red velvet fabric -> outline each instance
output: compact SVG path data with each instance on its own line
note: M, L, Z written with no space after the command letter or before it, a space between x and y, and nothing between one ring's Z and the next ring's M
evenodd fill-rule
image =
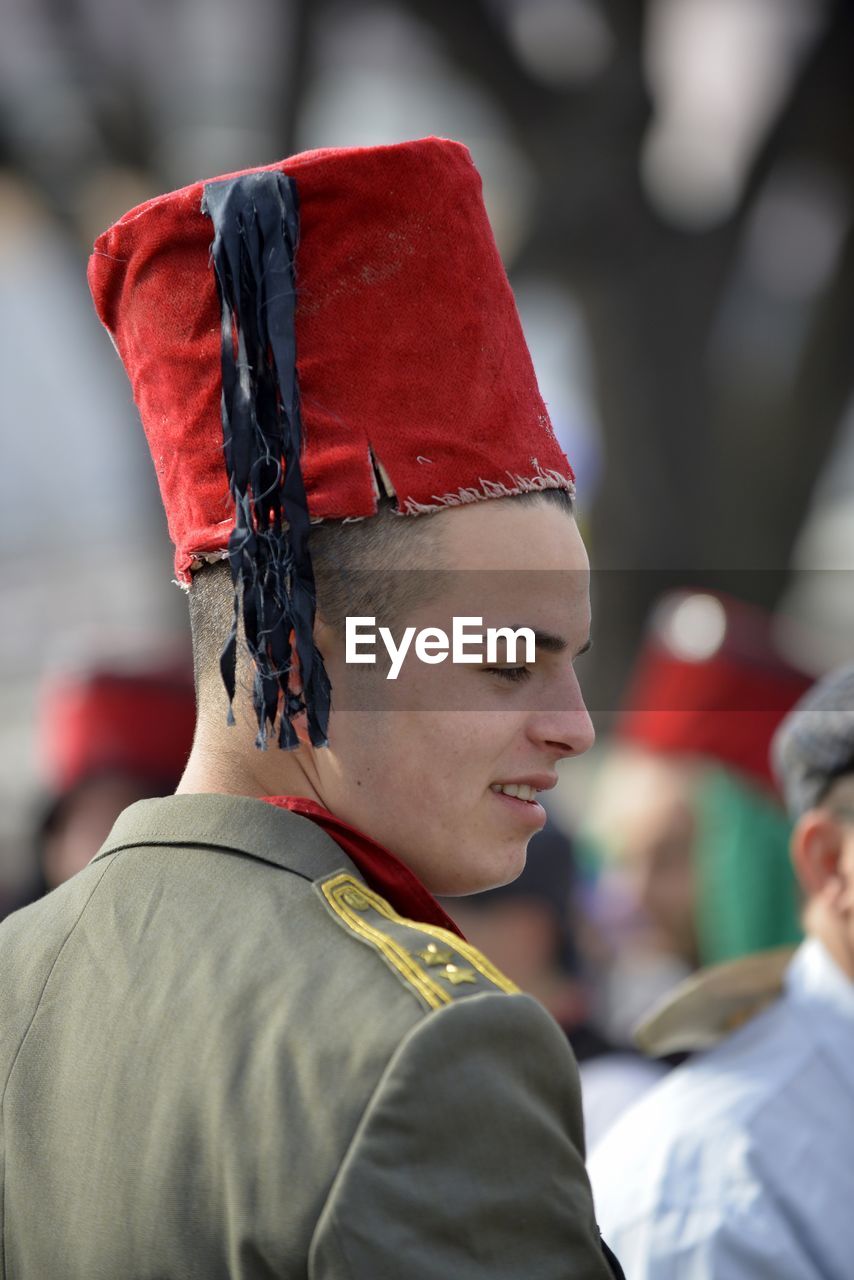
M409 919L443 928L463 937L456 923L447 915L438 902L408 867L389 851L315 802L305 797L265 797L266 802L309 818L323 828L353 861L371 888L383 896L398 913Z
M110 770L177 786L190 752L194 733L196 706L191 673L178 669L153 673L121 673L98 671L86 676L56 676L47 682L41 694L39 748L42 767L52 788L60 794L87 777Z
M465 146L432 138L393 146L308 152L271 166L296 180L301 216L297 276L296 344L304 433L303 472L311 517L367 517L377 510L371 454L384 466L404 513L532 488L570 487L573 473L557 441L539 393L513 299L482 202L480 179ZM127 370L149 443L176 551L176 575L185 582L200 556L224 550L233 521L225 475L220 410L220 311L211 261L212 223L200 210L204 183L198 182L133 209L97 240L88 270L98 315L110 332Z
M726 628L719 648L706 659L692 661L671 648L666 627L654 630L636 666L623 711L616 725L616 738L665 753L680 753L708 758L732 768L764 786L776 789L769 761L770 739L784 716L812 684L811 678L785 661L773 643L771 620L760 610L727 596L717 595L726 612Z

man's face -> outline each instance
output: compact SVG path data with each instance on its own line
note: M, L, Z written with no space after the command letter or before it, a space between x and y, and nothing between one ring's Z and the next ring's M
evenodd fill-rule
M43 838L41 856L43 874L48 887L53 889L87 866L107 837L119 813L134 802L152 795L157 788L150 780L118 772L100 774L79 784L74 791L61 801L61 810Z
M589 565L575 522L555 505L498 500L452 509L430 518L439 521L441 563L453 569L442 577L439 594L416 607L393 628L398 641L403 626L437 627L451 635L453 616L480 616L486 626L529 627L539 635L535 661L528 666L521 646L515 662L427 665L410 652L396 680L386 680L383 667L367 668L345 663L344 637L321 629L319 641L334 689L329 748L306 753L305 767L314 789L326 807L396 853L434 893L454 896L512 881L523 868L528 840L546 821L540 803L499 792L500 785L522 785L545 791L554 784L558 760L587 751L594 735L572 663L590 639Z
M632 924L635 941L645 949L673 954L692 968L697 962L698 944L696 923L698 887L695 851L697 832L696 801L697 770L694 763L649 752L641 748L624 747L614 753L601 773L595 806L601 813L601 840L611 860L609 879L635 912Z

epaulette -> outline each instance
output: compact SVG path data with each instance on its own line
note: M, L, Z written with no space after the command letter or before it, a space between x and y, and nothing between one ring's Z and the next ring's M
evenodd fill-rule
M474 947L450 931L405 918L398 914L385 899L348 873L338 873L314 885L332 915L343 928L377 951L388 966L427 1009L437 1009L463 996L496 991L516 994L520 989Z
M785 972L795 952L795 948L780 948L746 956L702 970L686 979L660 1001L633 1030L635 1044L650 1057L710 1048L747 1023L781 995Z

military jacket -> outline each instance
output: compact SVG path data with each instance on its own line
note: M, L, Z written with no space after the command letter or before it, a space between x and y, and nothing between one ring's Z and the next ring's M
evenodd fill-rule
M339 846L309 820L248 798L202 795L142 801L122 813L104 847L85 872L0 925L1 1280L510 1280L607 1280L583 1154L577 1070L565 1038L548 1014L455 935L404 919L367 886Z

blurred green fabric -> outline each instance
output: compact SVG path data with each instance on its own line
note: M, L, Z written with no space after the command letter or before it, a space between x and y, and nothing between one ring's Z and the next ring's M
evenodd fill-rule
M799 921L798 887L788 852L790 823L775 797L726 769L709 766L698 783L696 856L699 888L697 922L701 964L711 965L752 952L797 943L803 937Z

